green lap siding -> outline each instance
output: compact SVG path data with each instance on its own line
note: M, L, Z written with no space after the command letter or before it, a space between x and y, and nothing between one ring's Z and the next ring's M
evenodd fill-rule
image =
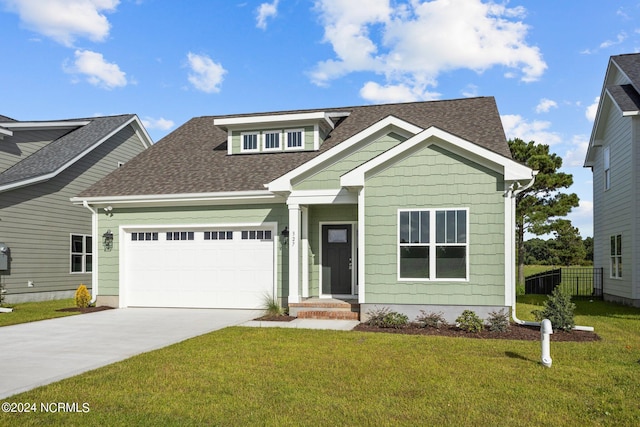
M288 211L286 205L274 204L220 206L204 207L167 207L131 209L114 208L112 217L100 215L98 235L100 236L108 230L112 231L114 235L113 249L107 251L100 244L98 261L99 265L99 294L103 296L117 296L119 292L119 251L121 243L118 236L120 227L151 226L164 226L169 225L191 227L199 227L209 225L221 226L225 224L236 225L246 224L277 223L277 235L288 223ZM276 242L278 297L288 296L288 260L287 245L284 252L281 243Z
M502 175L436 146L417 149L392 165L367 178L365 185L365 299L367 303L406 304L478 305L504 305L505 292L504 259L504 187ZM434 209L438 208L468 208L468 233L469 281L399 281L397 272L398 230L398 209Z
M340 177L345 173L357 167L385 151L395 146L406 139L394 133L390 133L364 146L353 147L345 152L339 160L323 168L319 171L313 171L310 176L306 176L301 180L294 184L294 190L341 189L340 181Z

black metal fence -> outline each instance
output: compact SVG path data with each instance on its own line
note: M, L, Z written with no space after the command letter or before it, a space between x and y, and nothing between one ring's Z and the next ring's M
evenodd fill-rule
M555 287L559 286L574 297L581 298L594 298L601 299L603 295L603 268L585 267L564 267L539 273L525 278L525 294L541 294L548 295L552 293Z

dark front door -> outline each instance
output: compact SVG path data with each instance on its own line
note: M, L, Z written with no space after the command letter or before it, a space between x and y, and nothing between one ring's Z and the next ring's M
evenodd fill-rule
M352 295L352 270L353 266L352 253L352 224L343 224L335 225L322 225L322 294L345 295Z

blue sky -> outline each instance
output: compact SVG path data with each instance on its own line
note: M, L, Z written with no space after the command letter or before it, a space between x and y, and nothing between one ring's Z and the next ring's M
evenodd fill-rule
M129 113L138 114L155 142L194 116L258 112L484 96L495 96L508 139L515 137L547 144L564 159L563 170L574 175L574 190L582 202L569 216L584 238L592 235L592 173L582 166L609 56L640 52L640 1L568 0L564 1L396 0L273 0L264 1L202 0L0 0L0 40L3 46L3 64L0 68L0 114L20 120L46 120Z

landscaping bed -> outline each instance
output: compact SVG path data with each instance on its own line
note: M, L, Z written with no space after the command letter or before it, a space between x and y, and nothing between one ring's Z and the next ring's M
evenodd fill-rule
M262 316L253 320L260 321L267 321L284 322L288 322L292 321L296 319L296 317L289 316L287 315L266 315Z
M401 328L384 328L368 325L361 323L353 329L355 331L418 335L456 337L483 339L497 339L539 341L541 338L540 327L517 325L512 324L507 332L493 332L485 329L479 332L467 332L455 326L443 326L439 328L429 327L423 328L414 324L410 324ZM601 340L595 332L577 331L566 332L561 330L556 330L550 337L550 341L563 342L589 342Z
M74 307L64 308L56 310L56 311L61 312L70 312L89 313L96 312L113 309L113 307L105 306L99 306L97 307L92 306L88 307Z

